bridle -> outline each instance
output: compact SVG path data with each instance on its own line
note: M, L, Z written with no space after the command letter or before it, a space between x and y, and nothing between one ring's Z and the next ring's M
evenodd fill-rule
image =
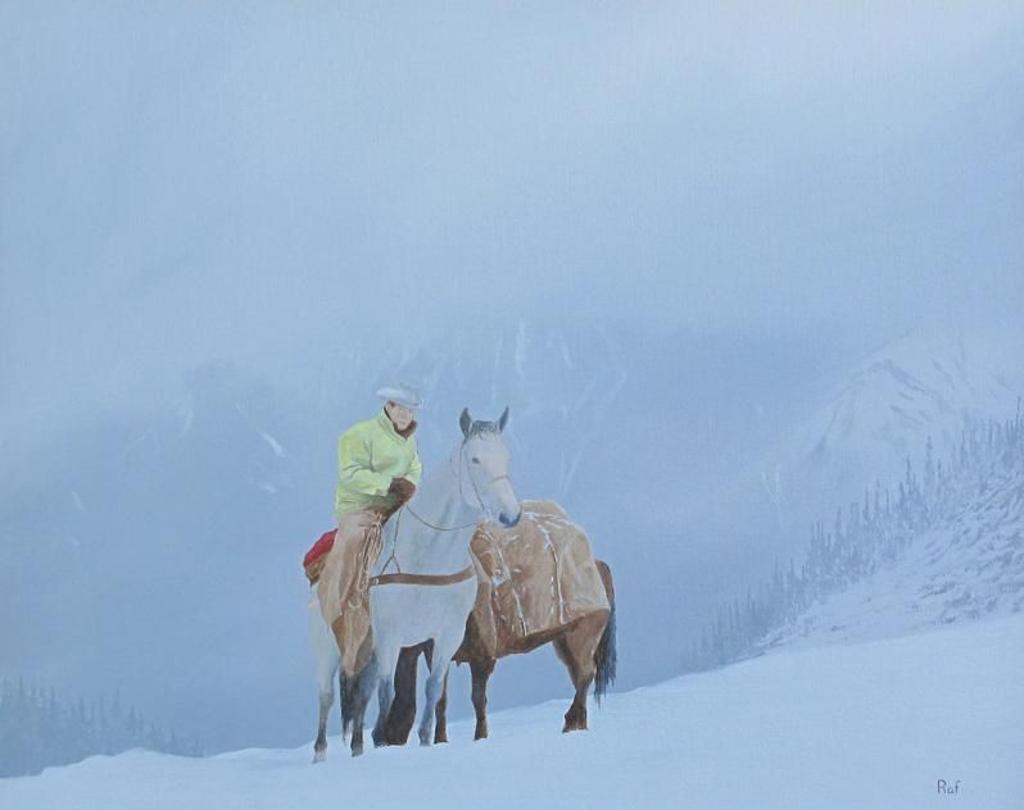
M462 530L477 525L477 520L461 525L448 527L438 526L421 517L406 503L398 511L395 516L395 534L391 554L381 570L381 574L371 578L370 585L386 584L392 582L405 582L411 584L448 584L468 578L467 572L471 572L472 565L455 575L442 576L405 574L402 572L396 556L399 537L401 516L404 511L408 511L411 516L422 524L437 531L446 532ZM457 472L453 472L457 480L460 498L465 502L462 477L462 470L465 460L465 449L469 437L465 437L460 446L458 455L459 463ZM481 512L487 512L475 481L470 475L470 481ZM488 486L502 480L510 480L510 476L506 474L493 477L487 482ZM392 562L394 562L397 574L383 574Z
M476 525L476 521L458 526L444 527L434 525L417 514L407 503L402 508L396 516L396 542L397 540L398 520L402 511L407 510L418 521L422 524L438 531L456 531ZM465 501L462 470L465 465L465 449L469 437L463 439L458 453L459 463L457 472L453 472L457 480L460 498ZM487 512L475 480L470 475L470 482L481 512ZM511 480L508 474L492 477L487 483L487 487L501 480Z

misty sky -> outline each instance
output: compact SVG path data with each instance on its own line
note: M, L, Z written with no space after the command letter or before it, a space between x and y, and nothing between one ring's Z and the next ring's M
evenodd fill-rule
M38 429L89 407L115 409L161 392L184 368L215 357L235 360L276 380L308 385L329 347L354 339L407 342L456 323L532 316L633 322L657 332L682 327L711 331L828 323L882 338L921 322L1015 314L1022 302L1021 79L1024 10L1017 4L517 4L435 6L320 3L40 3L4 1L0 11L0 402L6 426Z

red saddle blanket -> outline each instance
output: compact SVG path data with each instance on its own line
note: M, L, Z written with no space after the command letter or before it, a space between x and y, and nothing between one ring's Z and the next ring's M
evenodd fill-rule
M332 529L321 536L303 557L303 565L306 575L312 585L319 577L327 554L333 546L335 540L336 530Z

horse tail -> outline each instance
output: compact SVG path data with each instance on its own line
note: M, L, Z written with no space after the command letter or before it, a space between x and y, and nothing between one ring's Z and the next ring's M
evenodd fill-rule
M610 604L610 611L607 623L595 651L594 658L596 669L594 693L596 700L600 704L601 699L615 679L616 675L617 656L616 641L616 611L614 585L609 565L598 559L596 564Z

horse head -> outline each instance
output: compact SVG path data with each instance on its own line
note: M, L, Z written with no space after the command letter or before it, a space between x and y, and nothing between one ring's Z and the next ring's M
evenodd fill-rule
M497 421L474 420L466 407L461 413L459 423L464 438L460 450L460 470L465 471L469 486L460 486L461 495L469 507L480 510L506 527L515 527L521 516L521 507L509 476L510 453L503 440L503 431L508 421L509 409L507 406Z

